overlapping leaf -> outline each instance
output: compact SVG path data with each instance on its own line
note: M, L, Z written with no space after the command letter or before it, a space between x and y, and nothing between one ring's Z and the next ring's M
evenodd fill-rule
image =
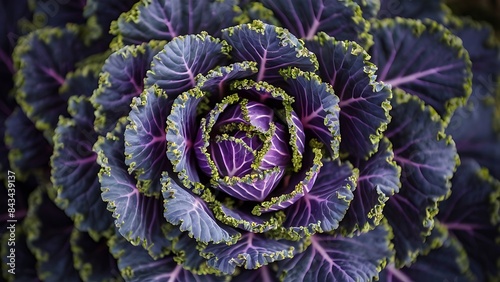
M250 61L257 62L257 66L259 70L256 76L257 81L275 82L283 80L279 72L282 68L296 67L304 71L315 71L317 68L317 61L315 55L305 48L302 42L289 32L282 28L266 24L257 20L249 24L244 24L222 30L222 39L228 42L232 49L230 54L235 62Z
M306 47L316 54L319 62L319 74L323 81L328 82L333 88L340 101L340 129L342 140L340 147L341 151L355 157L363 158L374 152L390 118L388 113L390 109L389 100L392 96L390 89L382 83L375 81L376 66L369 62L369 56L357 43L345 41L337 41L323 33L319 33L314 39L306 42Z
M128 118L130 123L124 133L125 147L125 162L129 167L128 172L134 174L137 179L137 186L139 190L149 196L154 195L158 196L161 191L161 182L160 184L161 173L166 170L168 161L165 153L167 141L165 137L167 98L164 91L154 86L145 90L140 97L134 98L131 105L131 111Z
M215 244L209 245L202 251L202 255L208 259L207 264L212 267L216 268L227 274L233 274L238 266L247 269L256 269L273 262L282 260L293 257L296 243L283 240L278 241L267 238L263 235L248 232L243 234L240 240L231 246L224 244Z
M227 44L205 33L196 35L178 36L165 45L164 49L154 58L151 64L151 69L147 74L146 85L149 86L156 84L166 92L170 100L175 99L179 94L192 88L197 84L196 77L199 74L205 74L210 70L222 63L228 58L228 48Z
M164 205L165 209L164 215L167 221L175 225L180 225L179 228L182 231L188 231L190 236L194 237L197 240L205 243L212 242L216 243L225 242L233 242L241 235L235 230L222 224L215 219L213 214L203 199L184 189L166 175L162 181L164 183L163 198L166 200Z
M122 45L137 44L155 39L160 40L171 40L181 35L195 34L205 31L217 37L220 30L233 24L233 18L238 15L238 10L234 8L236 0L211 1L195 0L188 1L180 0L142 0L134 5L132 9L127 12L122 14L111 26L111 33L117 36L117 40L118 46Z
M452 180L452 188L453 192L449 199L441 203L439 207L441 211L437 216L441 224L445 227L451 235L458 240L467 254L471 265L471 270L476 277L477 281L486 280L487 277L496 278L500 277L500 272L498 268L500 261L500 247L497 242L500 237L499 200L500 202L500 182L494 179L473 160L465 160L458 168Z
M224 277L219 277L211 275L196 275L185 269L174 260L174 256L170 255L156 260L149 256L147 252L140 247L133 246L119 235L112 238L110 242L110 251L118 260L118 267L123 278L131 282L154 281L161 281L182 282L186 281L201 282L206 282L225 281Z
M48 163L53 150L52 148L43 135L43 133L36 129L33 123L18 106L5 121L5 132L4 130L6 145L9 151L4 155L6 160L8 154L10 163L10 167L17 172L20 179L28 177L29 172L42 171L44 172L48 171Z
M121 279L121 277L117 266L117 262L110 253L107 243L107 238L102 238L98 241L94 241L87 233L81 232L74 228L70 238L71 250L73 254L74 264L80 275L83 281L117 281Z
M346 164L340 164L335 161L327 161L325 160L314 185L311 190L302 197L293 205L285 210L286 219L283 226L299 233L311 234L317 232L329 232L338 228L340 222L344 216L353 198L353 191L356 187L357 172L354 172L350 166Z
M355 230L366 231L378 225L383 217L382 211L388 199L396 193L398 193L401 185L400 180L401 169L393 162L394 154L392 151L392 146L388 140L384 137L381 141L377 152L367 160L351 158L350 159L354 166L359 169L359 177L357 181L357 187L354 193L354 198L350 205L345 217L341 223L341 227L345 232L350 233Z
M84 43L79 37L80 30L74 26L69 26L63 29L57 28L41 29L31 33L25 37L21 38L14 52L15 64L17 71L15 78L16 86L19 92L16 98L29 118L34 121L37 128L50 136L57 124L59 115L68 116L67 109L67 101L68 97L59 95L59 88L65 84L67 74L75 69L75 64L80 60L88 56L89 52Z
M113 130L118 120L130 112L130 105L132 98L140 95L143 90L144 78L153 58L163 47L164 42L151 41L140 45L126 46L110 55L107 59L102 68L99 86L91 98L96 110L96 120L95 125L96 131L103 135Z
M397 17L419 19L424 19L428 18L439 22L443 20L446 15L446 11L443 7L442 1L428 0L412 1L414 0L402 0L398 1L388 0L380 0L380 7L378 12L377 17L381 19L386 18L393 18Z
M125 163L123 134L125 127L125 120L122 119L113 133L108 134L106 138L100 136L93 149L98 153L98 162L102 168L99 174L99 180L101 184L102 198L108 205L108 210L112 211L115 219L115 224L118 228L118 232L128 240L135 245L141 244L149 252L151 256L157 258L163 256L172 243L166 239L163 230L167 223L161 214L163 213L163 204L161 200L157 198L147 196L141 193L137 187L135 178L127 172L127 167Z
M70 238L73 228L73 223L50 199L46 193L40 187L30 195L28 215L23 223L23 227L26 231L28 247L35 256L37 261L37 269L38 277L44 281L58 281L68 279L75 281L80 281L79 273L74 267L73 255L70 248Z
M441 243L442 245L418 257L414 263L409 266L397 269L392 263L380 273L380 282L425 281L456 281L458 282L473 281L468 270L468 262L466 254L463 248L455 238L448 237ZM435 228L432 232L439 232Z
M338 97L334 95L334 92L330 85L321 82L321 79L312 73L303 72L297 69L291 69L288 71L283 72L287 85L283 87L285 91L295 99L294 109L298 116L306 134L321 141L326 147L333 159L338 157L340 141L339 114Z

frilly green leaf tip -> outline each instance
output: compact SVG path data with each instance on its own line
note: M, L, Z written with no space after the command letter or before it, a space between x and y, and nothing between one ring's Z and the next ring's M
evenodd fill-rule
M311 146L314 156L313 163L306 173L306 177L298 183L290 193L286 193L279 196L272 197L268 200L263 201L252 209L252 214L259 216L264 212L268 212L280 207L282 205L294 198L298 195L302 195L305 193L304 189L311 180L313 176L317 174L320 170L323 165L322 158L323 158L322 147L322 143L312 138L309 144Z
M386 100L381 105L385 112L386 122L381 122L375 134L371 134L369 138L374 147L364 158L367 159L377 152L377 148L380 141L383 137L388 125L391 120L390 111L392 108L390 101L392 98L392 86L381 81L377 81L377 76L376 74L378 67L370 61L371 57L361 45L353 41L339 41L323 32L319 32L311 39L323 45L328 41L335 45L341 44L345 54L349 53L354 56L362 56L364 65L363 71L370 80L369 84L372 88L372 92L388 92L389 94ZM340 152L343 159L348 156L348 152Z
M276 86L274 86L264 81L256 81L248 79L234 81L230 85L230 89L233 91L252 91L264 94L270 94L272 97L281 102L284 110L276 112L278 118L279 118L288 125L288 131L290 138L289 144L291 149L292 163L292 167L293 171L298 172L302 165L302 160L303 156L298 147L297 132L297 127L293 126L292 113L293 109L292 105L294 101L293 97L289 96L284 90Z
M161 191L155 191L151 189L154 181L159 181L159 179L147 179L143 176L148 168L143 166L137 167L137 163L133 161L134 157L133 153L127 153L127 147L133 146L125 139L125 164L128 165L128 173L133 174L137 182L136 186L140 193L152 197L159 198L161 194ZM167 101L167 93L155 84L149 88L144 90L139 96L133 98L130 106L131 110L131 113L135 113L139 115L144 111L147 104L151 105L152 101L147 100L149 95L154 95L154 98L159 99L153 102L155 103L160 103L160 100ZM127 118L128 122L125 133L128 133L139 136L141 134L138 130L138 126L134 120L129 115Z
M348 8L353 10L353 14L352 19L354 24L358 26L358 37L357 42L366 49L373 45L373 36L369 33L370 27L370 22L363 17L363 12L361 8L355 1L351 0L341 0ZM367 2L365 0L362 1L365 3Z
M322 82L322 79L316 74L312 72L305 72L298 68L293 67L280 70L280 74L282 75L285 80L292 80L303 79L307 81L313 81L317 85L322 85L331 96L335 97L337 102L333 109L334 111L323 109L330 115L335 117L334 121L328 124L328 128L331 134L332 138L331 143L324 145L328 145L333 153L331 156L332 159L336 159L339 158L339 150L341 138L339 127L339 116L340 108L338 104L339 100L334 91L332 85ZM327 122L327 118L325 118L325 125Z
M113 85L112 78L112 74L102 69L99 74L99 80L97 89L95 89L90 99L91 102L95 109L95 113L96 118L95 123L95 130L99 133L104 132L107 121L108 123L109 115L108 110L103 107L98 101L100 98L104 98L108 94L106 93L118 85ZM167 41L157 40L151 40L151 41L137 45L127 45L109 54L104 63L110 63L110 56L120 57L123 61L132 63L137 57L145 55L148 51L153 50L153 52L158 52L162 50Z
M127 45L123 41L123 37L122 32L120 26L120 21L127 22L132 22L137 23L139 20L140 11L142 7L146 7L150 5L153 0L141 0L134 4L130 10L121 14L118 19L111 21L109 33L115 36L110 44L110 48L112 51L116 51L122 48Z
M465 105L472 92L472 64L467 51L463 46L461 39L453 34L450 30L439 23L429 19L420 20L397 17L395 18L388 18L380 20L372 21L372 29L394 28L396 26L404 26L410 28L414 36L418 38L425 32L428 32L433 35L437 36L440 42L453 49L456 53L457 58L464 61L465 65L463 85L463 96L450 98L445 104L445 112L441 117L445 125L449 123L456 109Z
M228 36L231 37L235 36L236 32L243 30L248 30L256 33L257 36L264 35L271 30L275 32L277 37L280 41L280 46L285 47L287 46L294 49L296 53L296 57L299 58L301 57L308 58L314 67L315 72L318 68L318 61L315 54L311 52L306 48L303 40L297 38L293 35L286 29L281 27L267 24L260 20L254 20L250 23L242 24L235 26L229 27L222 30L223 33L227 33Z
M108 132L105 136L98 136L97 140L93 147L93 151L97 153L97 162L101 167L101 168L98 174L99 181L102 185L102 179L105 177L110 177L113 171L108 157L104 151L103 146L110 146L106 143L113 143L118 148L124 145L119 145L120 141L124 143L124 138L123 134L128 123L127 117L122 117L117 123L116 127L112 132ZM115 225L118 229L117 232L133 245L136 246L141 245L149 254L152 258L160 258L167 254L170 251L163 246L160 250L152 250L156 247L154 242L150 242L145 238L140 237L132 238L131 236L132 230L127 233L129 234L123 234L119 231L121 227L125 222L121 219L121 215L116 212L116 205L114 201L104 200L107 204L107 210L111 212L113 217L115 220ZM105 194L109 192L109 188L101 186L101 191L103 199ZM165 232L167 223L166 221L164 225L160 226L161 232L166 236ZM143 194L139 192L139 195L144 197L151 198Z

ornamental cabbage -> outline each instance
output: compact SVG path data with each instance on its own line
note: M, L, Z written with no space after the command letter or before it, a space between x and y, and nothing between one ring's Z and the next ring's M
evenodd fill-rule
M19 203L15 216L19 221L16 231L17 275L12 277L7 255L2 253L4 276L9 280L80 281L345 281L494 280L499 277L500 249L496 243L500 237L500 169L499 100L500 50L488 25L454 15L446 5L438 1L415 1L329 0L146 0L136 1L92 0L67 3L36 1L22 7L4 6L22 24L7 30L21 34L8 46L1 40L8 75L0 90L13 96L3 99L1 116L1 149L9 158L0 162L1 170L16 176L17 192L5 194ZM4 233L2 243L8 246L10 233ZM10 187L9 177L2 185Z

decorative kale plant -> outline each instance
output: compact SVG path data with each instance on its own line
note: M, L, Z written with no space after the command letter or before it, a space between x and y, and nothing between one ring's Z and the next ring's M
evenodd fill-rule
M2 210L2 253L4 278L19 281L287 281L496 281L500 276L500 48L488 24L456 16L440 1L346 0L158 0L128 1L106 0L70 1L56 0L1 4L2 38L1 163L3 192Z

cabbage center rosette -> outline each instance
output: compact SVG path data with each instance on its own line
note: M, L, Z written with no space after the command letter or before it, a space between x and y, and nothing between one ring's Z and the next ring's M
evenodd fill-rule
M338 161L340 139L338 98L329 84L325 83L313 73L318 67L316 56L305 47L303 42L284 29L256 21L250 24L240 25L222 30L222 39L217 39L205 33L174 38L154 58L145 80L145 91L132 102L128 126L124 133L126 163L131 174L135 175L138 189L148 195L163 196L166 220L198 241L208 244L201 254L208 259L208 265L226 273L234 273L236 265L253 269L272 262L292 257L301 249L296 242L315 233L329 232L337 229L349 206L356 181L357 170Z

